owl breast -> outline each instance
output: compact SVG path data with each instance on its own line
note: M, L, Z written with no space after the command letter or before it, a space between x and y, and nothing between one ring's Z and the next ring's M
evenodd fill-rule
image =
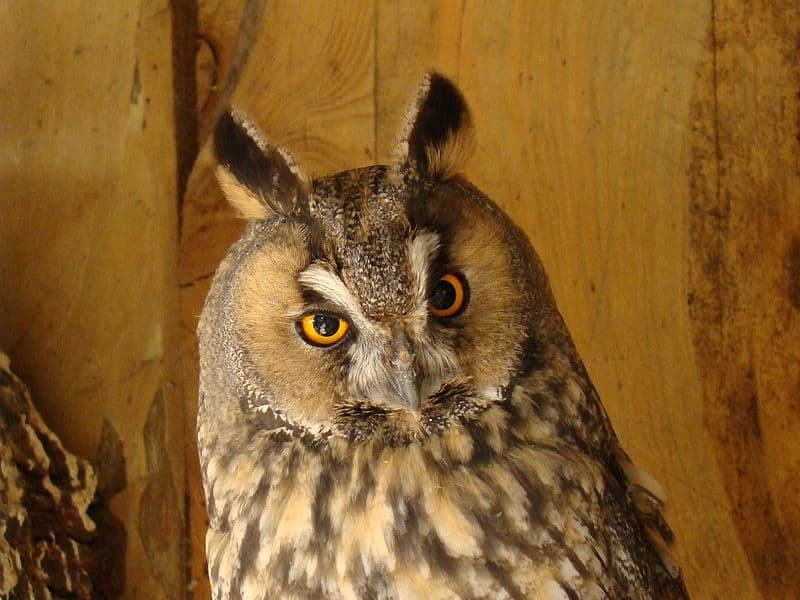
M212 469L238 474L218 490L228 502L215 506L221 522L209 539L209 565L221 589L248 599L280 597L318 598L651 598L645 591L653 585L650 572L638 566L631 553L647 546L624 521L627 499L618 487L608 485L603 465L568 444L553 444L553 432L560 426L533 410L528 385L518 385L506 403L485 403L478 409L465 409L457 416L427 415L427 435L413 443L394 444L379 437L354 445L330 438L323 443L277 434L270 462L259 461L245 452ZM532 387L548 387L563 394L553 401L577 405L583 392L578 384L564 387L561 378L552 373L552 382L540 381Z

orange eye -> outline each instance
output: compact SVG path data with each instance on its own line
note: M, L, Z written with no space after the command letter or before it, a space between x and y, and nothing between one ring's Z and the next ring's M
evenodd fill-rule
M464 283L460 277L454 274L446 274L436 283L431 292L429 298L429 309L432 314L438 317L445 318L452 317L458 314L466 305L466 293Z
M331 315L321 314L311 314L302 318L298 324L298 329L305 341L312 345L323 347L329 347L341 340L350 328L346 320Z

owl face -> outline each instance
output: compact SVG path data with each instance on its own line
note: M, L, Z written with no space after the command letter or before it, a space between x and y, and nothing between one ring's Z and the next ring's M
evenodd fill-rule
M227 384L239 390L237 407L257 428L262 417L272 424L275 419L314 433L338 433L359 441L378 435L405 442L446 426L455 406L466 410L500 401L504 390L521 368L521 356L531 357L530 344L548 330L552 302L542 268L526 238L496 205L456 173L472 145L471 119L460 94L446 79L433 75L423 83L395 164L358 169L311 181L284 150L270 145L246 119L235 113L223 119L215 134L219 181L228 198L249 221L245 234L221 266L210 295L218 305L204 312L224 316L225 339L236 339L236 351L221 353L235 363L223 370L240 378ZM220 321L204 330L220 329Z

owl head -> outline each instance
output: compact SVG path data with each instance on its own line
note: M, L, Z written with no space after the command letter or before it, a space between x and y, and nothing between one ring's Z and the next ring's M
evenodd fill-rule
M461 94L449 80L435 72L424 79L411 106L393 164L370 166L312 180L286 150L269 142L245 116L235 111L221 118L214 135L218 180L227 199L248 222L244 233L219 267L201 318L201 417L231 429L226 439L234 440L280 429L314 435L343 435L354 441L379 437L391 443L402 443L440 431L452 422L504 399L504 392L552 345L572 345L556 309L541 264L525 235L497 205L459 174L474 145L473 119Z

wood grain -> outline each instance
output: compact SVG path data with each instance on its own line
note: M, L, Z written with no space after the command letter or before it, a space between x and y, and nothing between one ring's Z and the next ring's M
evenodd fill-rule
M182 515L184 410L169 382L170 347L175 310L176 187L171 56L171 17L167 0L122 3L71 2L62 4L45 2L3 3L0 30L4 50L0 65L0 186L2 190L0 248L0 345L10 354L13 368L28 381L45 420L73 453L93 458L105 420L122 442L128 485L110 504L128 530L127 598L177 598L183 588ZM161 395L165 398L166 428L157 448L158 474L148 465L147 438L143 430L151 404ZM167 471L173 484L167 493L143 502L143 494L156 477L162 482ZM138 532L151 527L160 543L147 547Z
M713 85L697 90L694 111L697 126L691 174L690 247L691 321L703 392L705 418L730 503L734 523L759 590L764 598L796 598L800 587L800 425L800 286L800 99L797 94L800 83L800 9L796 2L755 2L746 7L736 2L716 2L711 30Z

